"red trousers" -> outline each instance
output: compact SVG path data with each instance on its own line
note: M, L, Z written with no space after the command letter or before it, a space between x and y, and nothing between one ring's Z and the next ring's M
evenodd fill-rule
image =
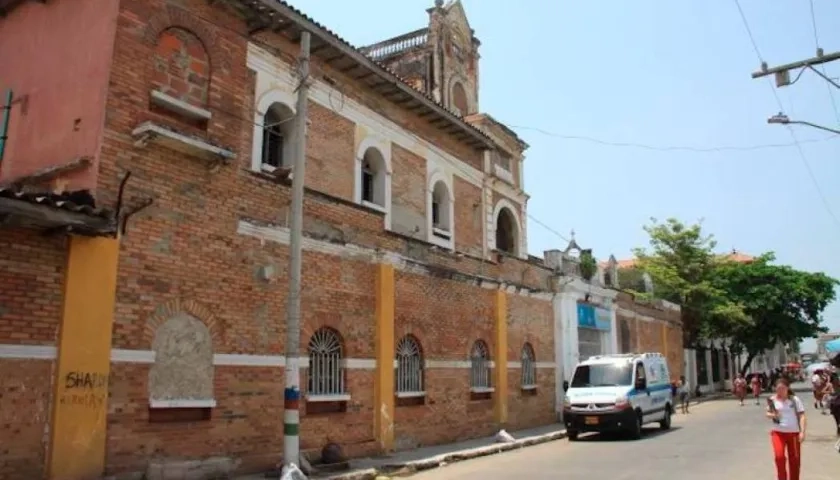
M799 441L799 433L793 433L773 431L771 434L771 438L778 480L800 480L801 445ZM787 459L785 454L787 451Z

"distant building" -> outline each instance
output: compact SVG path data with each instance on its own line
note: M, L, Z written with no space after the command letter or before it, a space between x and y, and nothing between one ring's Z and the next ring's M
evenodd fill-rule
M833 332L820 335L817 339L817 355L819 359L828 359L828 353L825 347L826 343L827 343L840 337L840 332Z

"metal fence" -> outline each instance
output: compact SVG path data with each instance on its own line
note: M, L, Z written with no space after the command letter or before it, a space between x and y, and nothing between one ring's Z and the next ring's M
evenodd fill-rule
M491 385L490 380L491 376L490 367L490 359L489 350L483 341L477 340L472 347L471 358L470 388L489 388Z
M535 354L533 347L528 342L523 345L521 356L521 386L533 386L537 384Z
M313 395L339 395L345 393L344 369L342 363L342 351L341 342L336 332L326 328L322 328L315 332L309 342L309 377L308 394Z
M396 377L396 391L399 393L423 392L423 361L420 349L419 344L412 336L407 335L400 340L397 346L396 353L397 366Z

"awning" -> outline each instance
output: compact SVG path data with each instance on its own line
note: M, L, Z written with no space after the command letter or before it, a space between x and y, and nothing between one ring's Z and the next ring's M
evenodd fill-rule
M826 343L825 346L826 351L830 353L840 353L840 338L837 338Z
M85 191L56 194L44 192L32 192L10 186L0 186L0 227L9 227L28 228L52 232L76 233L81 235L100 236L113 235L117 230L117 220L109 209L97 208L91 195Z

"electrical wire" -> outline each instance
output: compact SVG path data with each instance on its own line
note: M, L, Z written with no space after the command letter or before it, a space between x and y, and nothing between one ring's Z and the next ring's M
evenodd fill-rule
M795 144L800 159L805 167L814 187L820 198L827 212L839 229L840 227L840 220L835 214L827 198L823 192L810 165L792 126L785 125ZM739 13L744 27L757 57L761 64L765 64L745 14L740 4L739 0L733 0ZM781 112L785 111L784 110L781 100L769 77L766 77L770 89L774 97Z
M810 13L814 37L815 46L818 52L820 50L820 45L815 12L814 2L813 0L809 0L810 6ZM840 125L840 110L837 105L832 86L826 81L826 85L837 124ZM826 70L825 65L820 65L823 75L828 76Z
M513 129L534 131L547 136L570 140L580 140L607 146L634 148L656 151L682 151L698 153L703 153L733 151L748 151L792 147L796 146L796 142L775 144L765 144L741 146L723 146L703 147L681 146L656 146L652 145L628 142L619 142L604 140L587 136L560 134L551 132L540 128L514 125L506 125ZM800 141L800 143L810 143L821 142L829 140L837 139L840 135L831 135L824 138Z

